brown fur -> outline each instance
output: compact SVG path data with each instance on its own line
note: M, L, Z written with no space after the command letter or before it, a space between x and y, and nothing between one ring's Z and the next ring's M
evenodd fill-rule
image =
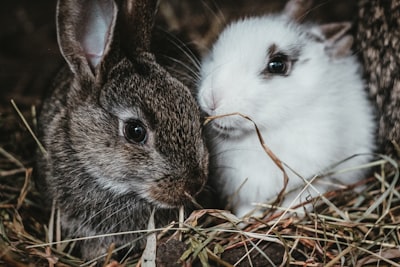
M400 27L400 2L396 0L382 1L377 0L367 1L358 1L359 5L356 42L357 48L363 61L368 88L371 96L374 100L379 111L378 116L379 124L378 139L380 152L393 156L398 159L400 158L398 148L396 148L400 143Z

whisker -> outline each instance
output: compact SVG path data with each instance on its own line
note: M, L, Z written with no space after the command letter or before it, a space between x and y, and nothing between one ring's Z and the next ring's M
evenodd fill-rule
M211 147L210 158L213 158L220 157L227 153L234 152L247 152L251 151L252 152L256 152L260 154L260 156L265 155L265 152L256 148L254 149L248 148L250 149L239 148L241 147L233 147L229 149L220 150L217 152L213 151Z
M226 25L227 24L227 20L224 14L216 1L213 1L214 6L218 12L215 12L211 6L203 0L202 2L203 4L211 14L212 15L214 16L219 24L220 27L222 27Z
M120 220L107 230L110 232L112 232L124 222L130 218L125 216L122 220ZM128 210L129 206L129 204L126 204L119 209L115 211L105 218L105 220L111 217L116 214L121 212L125 209Z
M181 51L186 58L192 63L194 67L198 70L200 69L201 63L198 59L198 58L190 48L188 48L188 44L185 43L174 35L167 31L161 28L158 28L159 30L163 32L169 37L168 40L169 41L177 48Z
M313 7L309 7L307 10L303 10L302 16L301 14L299 17L295 19L300 22L303 22L306 17L312 12L319 9L320 8L328 4L329 2L329 0L325 0L320 3L318 3L314 6ZM316 1L312 1L310 2L315 2ZM311 3L312 6L313 3Z
M96 231L98 231L101 227L107 220L111 218L116 214L117 214L126 208L126 206L124 206L120 208L107 215L106 217L102 218L102 220L96 224L95 228L93 229ZM111 232L112 229L114 229L114 226L110 228L106 231ZM105 208L105 209L114 205L114 204ZM99 215L98 213L97 215Z
M199 74L194 70L187 64L182 61L176 59L168 56L167 58L176 63L180 65L190 72L193 76L194 75L195 80L200 78ZM179 74L183 74L191 78L194 78L188 74L190 73L188 73L180 72L176 70L173 70L174 72ZM171 73L171 70L170 71Z

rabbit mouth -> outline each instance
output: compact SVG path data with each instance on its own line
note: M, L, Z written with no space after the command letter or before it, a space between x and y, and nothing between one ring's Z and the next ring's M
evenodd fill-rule
M217 131L218 132L222 133L227 134L231 132L236 130L236 128L235 127L224 124L222 124L217 120L216 120L211 123L213 129Z
M187 178L189 180L185 182L177 180L177 181L168 180L160 183L150 188L148 196L152 201L162 207L169 208L175 208L180 206L189 204L194 198L197 195L201 192L206 182L206 178L197 178L197 177L193 179Z
M211 123L211 130L222 136L227 137L237 137L241 136L244 132L242 131L244 130L239 127L235 127L234 125L230 124L223 124L219 122L216 120Z

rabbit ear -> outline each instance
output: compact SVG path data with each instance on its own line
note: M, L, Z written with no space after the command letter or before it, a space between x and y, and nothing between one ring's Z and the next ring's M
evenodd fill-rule
M310 9L313 3L313 0L289 0L286 4L284 8L283 13L288 17L294 20L299 22L303 20L307 13Z
M350 54L354 39L352 35L349 34L349 30L351 29L351 23L347 22L341 23L334 23L324 24L319 26L315 28L313 32L314 36L324 42L325 48L328 54L333 58L338 58L347 56Z
M158 0L123 0L119 2L122 15L121 15L119 23L119 30L124 37L121 41L121 47L128 56L134 57L137 53L150 50L151 35L154 22L155 13L157 8Z
M117 15L117 8L113 1L109 0L59 0L57 8L57 29L59 46L64 57L68 63L71 69L75 74L84 75L95 76L96 69L108 51L110 46Z
M326 51L330 57L334 58L338 58L346 56L350 54L353 42L353 37L350 35L348 33L351 28L351 24L347 22L342 23L331 23L318 26L311 29L310 34L315 39L324 43ZM283 13L286 16L298 22L302 20L310 9L313 3L313 0L289 0L286 4Z

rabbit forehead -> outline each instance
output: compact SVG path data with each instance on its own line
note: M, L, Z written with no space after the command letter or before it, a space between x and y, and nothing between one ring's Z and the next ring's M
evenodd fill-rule
M221 34L219 38L213 47L211 57L216 61L227 64L231 60L236 59L237 61L248 62L255 66L260 62L264 62L265 58L271 46L275 46L279 49L286 51L292 51L293 47L302 48L307 40L307 34L303 27L292 22L283 16L266 16L264 17L258 17L241 20L234 23L227 27Z
M127 120L130 115L137 119L142 119L146 121L154 132L155 138L155 143L158 149L162 154L175 161L182 157L186 158L188 164L193 164L204 156L203 145L201 135L200 113L193 97L188 89L180 82L168 74L165 70L154 63L142 63L140 72L131 64L122 64L114 71L112 76L102 89L100 93L100 105L105 109L122 120Z
M128 116L138 114L145 114L154 118L163 120L165 116L172 117L177 115L182 116L186 114L195 114L196 110L191 108L195 104L192 96L189 90L180 82L171 76L163 69L155 64L141 65L139 71L131 64L122 64L123 66L113 70L109 79L100 91L100 105L107 110L122 119Z

